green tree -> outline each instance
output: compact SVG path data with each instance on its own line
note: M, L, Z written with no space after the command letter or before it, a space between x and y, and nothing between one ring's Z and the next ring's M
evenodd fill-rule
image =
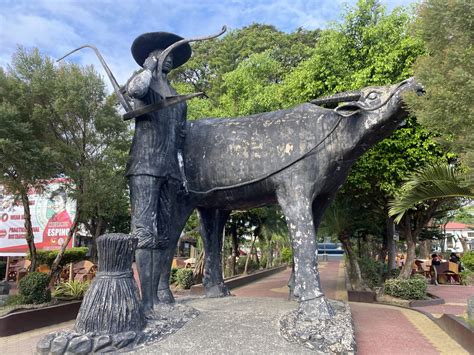
M408 101L410 108L422 124L443 134L438 139L460 156L467 166L474 168L474 102L473 94L474 90L474 45L474 3L470 1L452 0L448 1L438 0L426 0L418 7L418 18L415 28L418 34L424 41L428 52L417 59L415 67L415 75L426 88L426 94L421 97L410 96Z
M285 218L280 208L276 206L268 206L270 207L261 208L253 210L257 213L258 219L258 225L254 232L259 240L259 244L262 256L266 259L266 264L260 266L268 268L273 266L274 255L275 251L280 252L283 247L290 245L288 229L285 220Z
M126 230L123 220L128 221L128 204L125 181L123 174L130 136L127 125L119 117L112 97L106 98L104 83L92 67L81 68L75 65L64 64L56 67L49 58L41 56L37 50L27 51L20 48L13 58L13 63L9 73L1 75L2 108L5 112L1 119L5 121L1 131L5 154L18 150L17 159L30 170L21 172L22 176L17 179L28 184L37 184L42 179L65 175L73 181L70 187L77 202L76 215L68 236L70 240L81 221L94 237L108 230ZM60 261L68 242L65 242L52 267L53 274L57 272ZM12 167L15 162L2 159L6 167ZM12 186L11 191L20 191L18 187Z
M60 160L62 172L74 182L74 196L77 202L76 220L84 224L91 234L95 246L95 239L106 230L117 230L125 231L123 220L129 221L128 202L124 170L128 149L130 134L126 123L121 120L115 107L116 103L113 97L106 98L104 83L93 67L82 68L75 65L62 65L57 69L56 92L56 99L53 104L54 114L48 116L48 121L54 129L54 146L61 154ZM53 274L64 251L63 247L52 267ZM117 223L116 229L112 223Z
M322 33L312 56L287 75L283 83L281 97L287 98L285 105L289 106L320 96L336 92L355 89L370 85L382 85L401 81L412 74L412 65L418 56L424 53L423 42L409 33L412 18L408 12L402 9L396 9L388 15L377 0L360 0L354 8L348 10L343 22ZM381 249L381 259L385 259L384 249L389 248L392 267L394 263L393 224L388 215L387 203L401 184L404 178L415 169L442 156L443 152L435 143L432 136L427 130L423 129L412 119L408 121L407 126L398 130L391 136L378 144L361 157L352 170L347 182L340 193L348 199L357 198L353 203L372 209L380 218L379 224L387 225L383 238L385 247Z
M321 33L320 38L310 58L304 61L286 77L283 87L283 97L287 98L286 105L289 106L309 100L322 95L359 88L370 85L383 85L398 82L412 75L411 65L424 50L422 41L412 36L408 30L412 20L408 12L400 8L395 9L392 13L386 14L384 7L377 0L359 0L356 6L348 9L343 22Z
M47 143L51 136L50 132L42 114L44 102L50 102L53 93L44 89L54 85L54 70L52 61L41 57L37 50L29 54L20 49L13 58L12 64L6 72L0 68L0 183L21 202L24 208L25 230L25 236L31 258L31 269L36 270L36 251L32 226L28 192L32 189L41 190L46 182L45 180L55 175L58 171L56 160L59 156Z
M193 57L183 66L172 72L172 80L186 86L183 92L200 91L204 92L207 99L191 100L188 112L190 118L230 116L232 112L228 112L223 108L220 99L233 86L235 75L228 79L232 83L226 82L225 76L235 70L247 60L260 62L261 58L255 58L256 55L266 53L264 57L267 62L273 60L272 65L278 64L280 71L289 72L301 62L310 56L319 36L320 30L308 31L300 28L289 34L282 32L270 25L254 24L243 28L230 31L221 39L210 41L197 42L193 46ZM279 78L279 74L275 71L274 75ZM199 114L195 114L194 107Z
M278 39L277 48L292 54L286 57L292 58L294 46L272 28L260 24L233 32L219 41L197 43L194 60L184 71L192 69L181 82L191 83L193 79L202 80L197 88L206 92L211 100L194 100L190 105L190 113L193 117L205 116L227 116L244 115L291 106L324 95L371 85L382 85L398 82L412 75L412 64L425 50L422 39L412 36L409 30L413 19L408 11L399 8L388 14L377 0L361 0L346 12L344 21L314 35L304 34L304 46L299 52L304 54L293 61L284 61L266 44ZM358 198L354 203L370 209L378 217L377 225L387 225L384 235L385 244L392 239L393 222L388 216L388 200L392 197L408 174L427 163L442 159L444 153L435 143L431 134L412 119L405 128L400 129L390 138L382 142L370 151L356 164L342 193L347 199L352 195ZM207 49L200 52L201 46ZM194 116L193 112L200 112Z

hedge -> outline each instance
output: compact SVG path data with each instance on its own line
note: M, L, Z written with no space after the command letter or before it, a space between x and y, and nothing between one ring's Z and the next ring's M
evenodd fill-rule
M425 278L414 277L406 280L396 279L389 279L385 281L384 286L385 293L389 295L403 299L411 300L414 299L425 299L427 291L427 284Z
M87 259L88 247L73 247L75 248L66 249L64 254L60 262L59 266L61 267L67 264L72 263L78 262ZM37 250L37 265L47 264L50 268L59 252L58 250L54 250L50 251L46 250ZM30 259L30 255L28 253L27 258Z
M37 272L30 272L24 277L20 280L19 285L19 294L21 295L23 303L30 304L32 303L37 304L48 302L51 300L51 294L49 288L49 279L48 275L43 273Z

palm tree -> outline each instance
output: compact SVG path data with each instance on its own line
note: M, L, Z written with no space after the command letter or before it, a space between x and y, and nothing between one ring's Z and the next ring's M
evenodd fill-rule
M462 174L456 170L454 166L447 164L436 164L438 165L428 166L417 172L411 175L402 187L399 195L389 203L389 215L394 217L395 223L399 224L407 242L407 257L406 262L400 274L399 278L409 278L412 266L416 256L415 249L419 234L427 226L429 222L440 210L442 206L446 206L451 202L458 200L474 199L474 184L464 179ZM447 209L457 208L452 203Z

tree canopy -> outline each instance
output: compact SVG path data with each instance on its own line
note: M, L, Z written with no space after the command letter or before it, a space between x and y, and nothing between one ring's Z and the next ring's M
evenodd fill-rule
M410 108L423 125L441 133L439 140L455 152L459 154L467 166L474 169L474 111L474 49L474 3L470 1L458 1L426 0L418 7L418 19L414 27L418 35L424 42L428 52L417 59L415 66L415 75L426 88L426 93L423 97L411 96L409 100Z
M0 181L9 187L10 192L20 193L31 186L35 186L54 177L69 177L72 181L73 196L77 201L77 219L95 236L116 225L121 231L126 231L128 218L128 201L123 173L130 135L127 125L118 116L113 98L106 96L104 83L92 67L80 67L68 64L54 65L53 61L36 50L28 51L19 47L7 71L0 70L0 166L1 172Z

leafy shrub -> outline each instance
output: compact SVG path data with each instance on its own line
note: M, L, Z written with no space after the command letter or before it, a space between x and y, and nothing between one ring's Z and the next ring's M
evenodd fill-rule
M243 256L239 257L237 264L238 269L240 273L244 272L245 268L246 260L247 260L247 256ZM259 263L251 259L250 259L248 264L247 271L249 272L260 269L259 268Z
M57 286L53 292L53 297L65 297L73 299L79 299L83 298L89 286L90 283L76 280L73 280L69 282L62 282Z
M75 263L87 259L88 247L73 247L75 248L66 249L64 254L60 262L60 267L70 263ZM45 250L37 250L37 265L46 264L51 267L54 261L58 254L59 250L53 250L49 251ZM30 255L28 253L27 258L30 259Z
M286 247L281 249L281 261L284 263L291 264L292 262L293 255L292 250L291 248Z
M472 251L465 253L461 258L461 262L465 269L470 270L470 271L474 272L474 251Z
M14 306L18 305L23 304L24 300L22 295L16 294L18 295L9 295L6 301L5 302L4 306Z
M460 273L460 280L462 285L470 286L474 286L474 272L469 270L465 270Z
M375 287L378 287L382 285L382 277L384 270L384 263L374 260L370 258L360 258L358 259L360 270L361 270L361 274L368 287L372 289Z
M176 275L176 280L178 284L179 285L183 288L185 289L189 289L194 283L193 269L181 268L177 270Z
M389 280L390 279L393 278L397 278L400 274L401 270L398 268L397 268L390 270L390 271L388 275Z
M51 300L51 294L49 288L49 279L48 275L43 273L37 272L30 272L24 277L20 280L19 285L19 292L23 299L23 303L29 304L32 303L36 304L48 302Z
M427 287L426 279L423 277L415 277L407 280L395 279L389 279L385 281L384 286L385 293L389 295L403 299L423 299L426 297Z
M171 268L169 281L171 285L172 284L173 284L177 282L177 272L179 269L174 267L172 268Z

